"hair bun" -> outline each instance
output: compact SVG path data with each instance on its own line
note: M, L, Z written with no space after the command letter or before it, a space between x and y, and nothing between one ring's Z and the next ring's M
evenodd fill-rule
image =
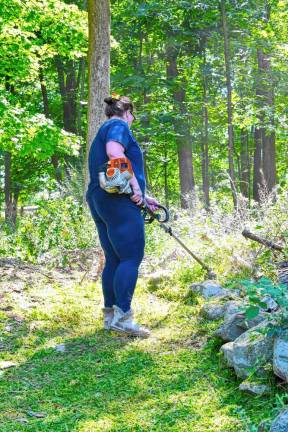
M108 104L108 105L112 105L113 103L113 99L110 95L108 98L107 96L104 100L104 102Z

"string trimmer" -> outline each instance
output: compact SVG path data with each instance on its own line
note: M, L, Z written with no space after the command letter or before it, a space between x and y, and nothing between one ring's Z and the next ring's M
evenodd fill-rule
M150 210L146 203L143 206L143 215L145 223L152 223L155 219L163 230L177 241L195 261L197 261L206 272L209 279L213 279L216 278L216 275L211 268L210 268L193 252L173 233L171 226L164 225L169 221L170 217L169 212L167 208L157 203L157 212L160 211L160 213L157 213Z
M132 165L126 157L121 157L112 159L102 165L98 169L100 187L109 193L115 193L133 195L133 192L130 185L130 181L133 175ZM159 204L157 206L159 211L163 214L151 211L145 202L142 206L144 213L144 219L146 223L151 223L155 220L157 220L163 230L177 241L186 251L191 256L196 260L207 273L208 277L212 279L216 277L215 273L197 256L174 234L171 227L164 224L169 221L169 213L166 207Z

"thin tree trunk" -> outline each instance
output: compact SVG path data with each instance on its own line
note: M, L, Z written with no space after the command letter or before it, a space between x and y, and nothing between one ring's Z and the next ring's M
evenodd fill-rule
M4 166L5 170L4 179L4 184L5 206L5 222L13 226L16 224L17 212L18 192L13 194L12 190L11 173L11 153L7 151L4 154Z
M249 198L249 157L248 138L248 134L247 130L241 129L240 144L241 144L240 159L241 163L240 170L240 178L241 180L240 185L241 193L242 193L244 197Z
M50 118L49 104L47 90L42 67L40 67L39 72L39 76L41 88L42 97L43 105L43 109L44 113L47 118ZM61 169L59 166L59 161L57 155L53 155L51 158L51 162L55 170L55 177L58 183L61 184L62 182L62 174Z
M256 90L256 99L258 107L258 116L259 126L256 127L255 136L254 176L253 196L255 200L260 201L260 190L264 188L270 193L276 185L276 153L275 142L274 121L274 100L273 81L271 75L270 61L269 56L265 54L261 48L257 49L258 72Z
M44 79L43 70L41 66L39 69L39 76L41 88L42 97L43 105L43 110L46 117L48 118L50 117L49 112L49 105L47 91L46 84Z
M63 121L64 129L70 132L75 133L77 132L76 121L77 116L76 113L76 107L77 91L76 80L75 61L69 60L67 65L65 66L61 58L57 56L56 60L56 64L58 75L59 88L62 100L63 108Z
M179 77L179 73L177 65L178 49L173 43L172 40L168 43L166 50L167 62L167 78L172 81L174 85L173 94L174 102L176 110L180 115L180 118L176 118L174 122L176 133L176 141L177 145L179 169L180 183L180 192L181 208L189 208L189 196L194 195L195 187L195 183L193 173L192 146L188 120L187 117L187 111L184 103L186 94L185 87L185 83L178 84Z
M256 126L254 133L254 141L255 145L254 156L254 165L253 188L253 197L255 201L260 202L260 197L261 193L260 192L263 187L263 183L262 162L262 132L261 128L257 127Z
M265 184L269 193L272 191L276 184L276 155L275 140L274 121L274 100L273 81L271 75L270 59L268 54L264 55L263 51L259 50L261 58L261 64L263 73L264 83L264 89L263 94L264 98L263 102L269 109L265 111L269 113L266 114L265 125L262 138L263 140L263 172Z
M146 180L146 184L148 191L151 187L150 180L148 173L147 160L148 152L149 138L148 133L146 133L147 129L148 129L150 124L150 120L148 115L149 114L145 113L146 114L141 116L141 125L144 132L144 134L142 137L143 157L144 167L144 171ZM145 111L145 105L149 103L149 98L146 93L146 91L144 88L143 101L143 106Z
M110 4L109 0L88 0L89 35L88 66L88 83L89 87L88 106L88 127L86 155L85 174L85 189L86 191L89 179L88 170L88 157L90 148L93 140L101 124L105 119L104 108L104 98L109 95L110 87Z
M11 152L5 150L4 155L4 186L5 208L5 222L9 224L14 227L16 223L17 215L17 207L19 192L19 188L17 191L13 191L13 186L11 169L12 163L12 157ZM10 83L10 78L7 76L5 76L5 89L15 96L16 92L14 85Z
M234 147L233 124L233 116L232 95L231 72L231 64L230 45L228 29L226 15L225 0L221 0L220 4L221 8L223 30L224 42L225 71L226 78L227 98L228 131L228 152L229 172L234 208L237 208L237 192L235 180L234 155Z
M203 57L203 65L204 67L202 73L203 77L202 81L203 89L203 106L202 115L203 121L201 141L201 151L202 155L201 159L202 171L202 186L204 198L204 202L206 210L209 210L210 206L209 183L209 149L208 138L209 140L208 131L208 125L209 123L208 113L207 86L207 80L205 68L206 62L205 48L204 46Z
M81 119L82 117L82 103L84 99L85 93L85 89L86 69L86 62L84 58L81 58L79 66L79 70L77 80L77 88L79 88L79 94L77 104L77 134L84 137L84 133L82 129Z
M169 194L168 177L168 165L167 152L167 148L165 145L164 154L165 161L164 164L164 185L165 201L165 205L169 210Z

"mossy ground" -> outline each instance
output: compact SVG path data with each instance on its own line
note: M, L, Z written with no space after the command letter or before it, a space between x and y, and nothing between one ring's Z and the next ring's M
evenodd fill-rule
M270 415L274 405L276 389L270 396L256 397L243 394L238 389L239 383L232 371L225 367L218 353L220 342L210 336L216 325L203 321L198 314L198 306L169 301L149 293L140 281L135 296L134 305L138 320L152 328L153 336L148 340L131 339L103 330L100 311L102 302L100 286L90 283L68 286L54 286L49 289L39 286L26 287L26 295L38 298L33 307L25 313L14 303L12 311L1 311L1 359L16 362L17 366L3 371L0 380L0 432L67 432L110 432L154 431L233 432L249 431L249 422L256 424ZM43 419L29 416L30 411L43 414ZM56 351L59 344L64 344L64 351Z

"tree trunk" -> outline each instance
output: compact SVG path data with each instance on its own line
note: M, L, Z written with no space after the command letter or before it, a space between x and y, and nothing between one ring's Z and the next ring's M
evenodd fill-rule
M5 222L9 224L13 227L15 226L17 217L17 205L18 201L19 189L13 194L13 189L11 169L11 163L12 157L11 152L5 150L4 155L4 185L5 207ZM10 78L5 75L5 89L15 96L16 92L14 85L10 83Z
M261 189L263 188L263 183L262 160L262 132L261 128L257 127L255 128L254 137L255 148L254 153L254 165L253 188L253 199L258 202L260 202Z
M147 162L148 150L149 142L150 138L147 132L146 132L149 127L150 123L149 115L145 111L145 107L150 101L145 84L143 90L143 106L144 112L141 117L141 124L143 132L141 144L142 144L143 152L144 174L145 174L146 184L147 190L151 189L152 187L148 173L148 167ZM138 61L136 66L139 76L145 76L145 73L143 69L143 47L144 35L143 31L142 26L140 26L139 33L139 48ZM147 73L149 69L149 65L147 69Z
M275 142L274 121L274 98L273 83L271 75L270 62L269 56L264 54L262 49L257 49L258 71L256 90L256 99L258 107L258 116L259 124L255 131L255 144L254 167L254 176L253 195L255 200L260 201L260 190L264 188L270 193L276 185L276 155Z
M221 6L222 23L223 27L224 45L225 69L226 82L227 94L227 104L228 126L228 152L229 172L234 208L237 208L237 190L235 180L234 155L234 148L233 125L233 116L232 95L231 72L231 64L230 45L228 29L226 15L225 0L221 0L220 6Z
M248 139L248 135L247 130L241 129L240 144L241 142L240 161L240 190L244 197L249 198L249 186L250 182L249 175L249 154Z
M195 191L195 184L193 172L193 164L191 138L190 133L186 107L184 102L186 94L185 85L183 81L179 84L179 73L177 65L177 59L179 52L179 48L175 46L171 40L167 46L166 50L167 62L167 78L173 82L173 96L175 109L178 114L174 122L178 155L180 183L180 192L181 208L188 208L191 197Z
M209 122L208 114L208 110L207 105L208 107L207 92L207 80L205 67L206 63L205 46L204 48L203 55L203 66L202 75L203 95L203 99L202 120L203 124L202 128L201 145L201 157L202 179L202 187L204 198L204 204L207 211L209 210L210 206L209 183L209 164L208 129L208 120Z
M144 132L142 138L143 158L144 166L144 170L146 181L146 185L148 190L151 189L151 185L150 180L148 173L147 159L149 142L149 137L147 133L146 132L149 127L150 124L149 115L145 113L146 114L141 116L141 125ZM143 106L145 111L145 106L148 102L149 104L149 99L146 93L146 91L144 88L143 101Z
M105 120L104 107L104 98L109 95L110 87L110 4L109 0L88 0L89 35L88 66L88 83L89 87L88 104L88 127L86 155L85 174L85 191L89 182L88 167L88 157L91 144L101 124Z
M79 88L79 92L77 104L77 134L84 137L84 133L82 129L82 123L81 125L82 115L82 103L84 99L85 93L85 89L86 67L86 62L84 58L82 58L79 64L79 68L77 80L77 88Z
M16 223L17 214L18 192L13 194L12 190L11 173L11 153L7 151L4 154L4 166L5 170L4 179L4 184L5 206L5 222L9 224L14 227Z
M75 63L73 60L69 60L66 66L64 64L61 58L57 56L56 63L58 75L59 87L62 100L63 108L63 121L64 129L68 131L73 133L77 133L76 121L77 117L76 110L76 105L77 93Z
M50 118L49 104L47 91L46 84L44 79L43 70L41 66L39 69L39 76L41 88L42 97L43 105L43 109L44 113L47 118ZM51 158L51 162L55 170L55 176L56 180L60 185L62 182L62 174L61 169L59 166L58 156L54 155Z
M164 154L165 161L164 164L164 185L165 201L165 205L169 210L169 195L168 178L168 165L167 152L167 148L165 145Z
M276 154L275 143L274 120L274 100L273 81L271 76L270 59L268 54L264 55L263 50L258 50L258 54L260 58L260 64L264 79L263 96L263 102L266 113L265 124L262 137L263 143L263 172L265 184L268 192L271 192L276 185Z
M43 105L43 110L46 117L48 118L50 117L49 112L49 105L47 91L46 84L44 79L43 70L41 66L39 69L39 76L41 88L42 97Z

